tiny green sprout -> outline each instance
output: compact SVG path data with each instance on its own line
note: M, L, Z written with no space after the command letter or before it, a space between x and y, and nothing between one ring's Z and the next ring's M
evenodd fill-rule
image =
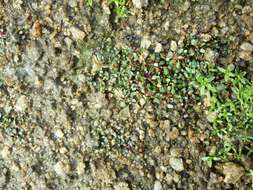
M120 17L127 17L128 12L126 7L124 6L118 6L120 7L116 7L115 10L116 14Z
M207 162L208 167L210 167L210 169L215 161L219 161L221 159L219 157L215 156L205 156L207 157L203 157L202 160Z
M196 79L199 84L200 89L200 93L202 96L207 94L208 93L213 92L217 92L216 88L213 86L211 82L214 80L214 76L207 76L207 77L198 73L196 77Z
M93 3L93 0L86 0L87 5L90 7L92 7Z

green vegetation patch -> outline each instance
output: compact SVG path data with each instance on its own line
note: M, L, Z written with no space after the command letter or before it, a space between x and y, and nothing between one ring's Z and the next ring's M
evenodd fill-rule
M245 76L245 73L235 69L233 65L231 65L226 68L216 67L205 73L198 74L196 78L199 85L200 91L202 96L205 97L206 107L208 107L208 119L212 124L213 130L213 134L221 139L217 150L211 156L206 158L210 163L212 159L217 160L225 160L240 159L242 154L252 154L253 149L253 83L248 80Z
M159 53L154 53L144 50L139 49L135 50L128 48L124 49L116 48L110 40L104 42L96 47L86 44L82 45L80 64L88 79L88 84L98 91L105 93L122 94L126 102L130 104L134 103L138 103L143 99L150 102L158 108L164 106L164 110L172 109L176 109L177 105L183 105L186 113L194 112L194 107L201 102L204 106L202 111L206 113L207 120L212 126L212 134L215 140L212 140L211 144L217 146L216 150L212 151L208 157L204 158L211 165L212 161L219 160L239 160L242 154L252 155L253 145L253 84L246 78L245 73L237 69L232 65L224 67L211 63L202 60L204 51L193 50L188 47L180 49L175 53L170 51ZM175 107L168 106L168 104L175 104ZM194 121L197 118L189 118Z

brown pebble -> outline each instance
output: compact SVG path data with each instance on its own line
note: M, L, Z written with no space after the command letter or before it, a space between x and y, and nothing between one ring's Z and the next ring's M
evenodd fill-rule
M36 20L33 25L32 30L32 35L37 38L42 36L42 28L41 24L39 20Z

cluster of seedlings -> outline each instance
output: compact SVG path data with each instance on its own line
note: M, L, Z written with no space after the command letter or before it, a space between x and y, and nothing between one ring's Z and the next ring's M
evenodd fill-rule
M233 65L224 66L210 63L198 58L202 56L202 52L197 49L192 50L188 47L180 49L175 53L168 51L160 53L151 52L141 49L134 50L130 48L123 49L115 48L111 40L105 40L99 47L95 47L89 44L82 44L81 49L81 58L79 63L88 77L88 84L100 92L114 93L116 89L122 93L129 104L139 103L141 99L149 101L154 105L162 107L167 99L173 99L173 104L183 104L187 108L187 112L192 112L196 104L201 103L204 105L203 111L205 111L207 120L212 126L212 134L217 140L215 143L217 150L210 152L210 155L204 158L210 166L214 160L230 160L239 159L244 154L251 155L253 148L253 83L248 80L244 72L239 70Z

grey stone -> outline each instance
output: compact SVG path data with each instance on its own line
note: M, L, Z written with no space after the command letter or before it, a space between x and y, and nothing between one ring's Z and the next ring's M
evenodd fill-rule
M163 189L161 184L160 181L156 180L154 184L154 190L162 190Z
M27 106L27 101L26 96L22 95L17 99L15 107L15 111L20 112L22 112L26 110Z
M208 48L205 53L204 56L207 61L212 63L213 61L214 63L215 55L214 51L209 48Z
M155 47L155 52L158 53L162 51L162 45L159 43L157 43Z
M143 7L147 6L148 4L148 0L132 0L132 2L135 8L140 9Z
M145 38L144 36L141 42L141 48L148 49L150 47L151 43L151 42L146 35Z
M84 32L79 29L75 27L71 27L70 30L70 31L72 35L75 40L80 40L84 39L85 35L86 36Z
M176 41L171 41L170 47L171 51L175 52L177 49L177 45Z
M35 61L36 61L40 58L41 54L41 50L39 49L38 44L34 43L36 42L31 42L30 47L29 45L26 51L27 52L27 56L30 60Z
M253 45L247 42L245 42L241 44L240 49L244 51L247 51L252 52L253 50Z
M180 158L175 158L173 157L169 159L169 163L172 168L176 171L180 172L184 170L183 160Z

